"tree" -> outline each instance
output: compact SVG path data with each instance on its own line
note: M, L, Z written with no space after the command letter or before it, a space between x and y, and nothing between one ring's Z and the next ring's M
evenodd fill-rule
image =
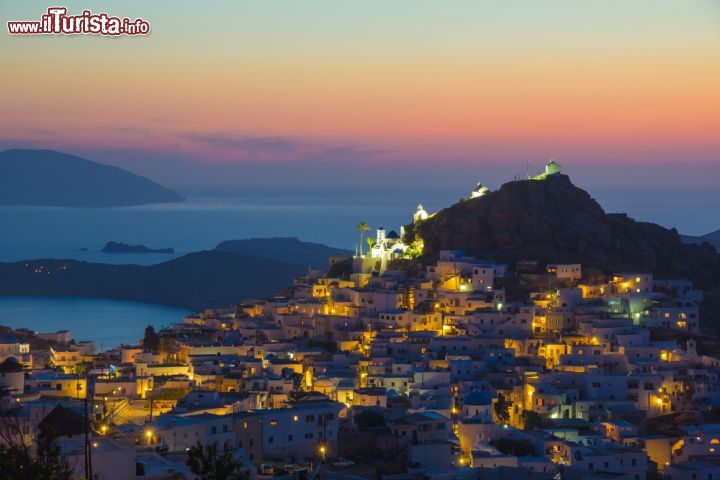
M219 453L217 442L203 447L199 442L189 449L186 464L190 467L193 474L197 475L200 480L248 480L249 476L247 471L242 469L242 465L234 459L230 452Z
M370 228L367 224L366 222L362 221L356 225L356 228L359 232L360 237L359 254L361 258L363 255L363 245L364 233L370 230Z
M542 421L541 417L535 412L531 410L523 410L521 416L521 420L523 424L523 430L534 430L538 429L541 425Z
M157 352L159 348L160 344L160 339L152 325L148 325L145 330L143 339L142 343L145 350L152 352Z
M73 470L67 460L61 453L56 440L56 433L51 427L41 426L36 445L34 449L25 444L19 429L15 431L15 423L4 421L2 426L3 432L3 444L0 448L0 480L70 480L73 475ZM7 416L2 419L8 420Z
M352 260L348 258L336 262L329 267L328 273L328 277L333 278L345 278L352 274Z
M176 401L181 399L187 395L188 391L182 388L164 388L153 392L149 392L145 403L149 409L151 402Z
M495 414L500 423L504 424L508 423L510 418L509 411L511 403L506 400L504 395L499 394L497 400L493 405Z
M367 409L353 416L353 420L360 430L365 430L370 428L384 426L385 422L384 418L382 414L374 410Z
M503 454L517 456L530 456L534 454L534 448L532 443L526 440L516 440L505 438L501 438L493 442L493 446Z
M35 461L35 465L37 470L38 478L50 480L66 480L72 477L73 471L65 457L61 455L60 449L56 440L56 433L50 426L42 426L37 441L37 451Z
M159 342L158 349L161 354L169 355L173 353L175 345L175 340L173 336L165 334L161 334L159 337Z

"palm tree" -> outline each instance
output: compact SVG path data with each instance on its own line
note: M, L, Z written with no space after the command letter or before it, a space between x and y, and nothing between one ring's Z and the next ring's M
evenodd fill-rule
M366 242L368 246L368 252L370 252L370 251L375 244L376 243L376 239L371 237L366 238Z
M360 257L363 257L363 243L364 233L370 230L370 228L367 224L366 222L362 221L358 223L356 227L359 232L360 238L360 247L359 245L360 252L359 250Z

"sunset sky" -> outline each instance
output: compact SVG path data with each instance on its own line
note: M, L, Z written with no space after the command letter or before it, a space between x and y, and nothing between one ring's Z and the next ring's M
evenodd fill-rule
M3 31L0 37L0 147L52 148L123 166L173 185L218 185L244 177L271 184L270 171L279 182L370 181L379 171L408 172L409 177L468 178L483 174L498 180L523 172L527 161L537 170L551 156L576 175L598 184L637 181L640 174L651 185L675 182L705 186L717 184L720 166L720 2L712 0L509 0L276 1L250 0L202 2L134 1L61 2L74 14L84 9L149 20L153 32L148 37L10 37L5 21L38 19L51 2L0 0Z

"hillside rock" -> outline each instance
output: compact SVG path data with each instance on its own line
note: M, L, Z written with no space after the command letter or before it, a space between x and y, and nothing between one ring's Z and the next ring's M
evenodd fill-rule
M445 249L461 249L474 256L494 259L499 262L512 263L518 260L533 259L543 262L578 263L610 272L636 270L653 272L658 275L690 278L700 285L716 283L719 277L718 253L709 245L685 245L675 229L670 230L655 224L635 221L623 214L607 214L587 192L575 186L566 175L557 174L540 181L532 180L515 181L504 184L499 190L478 198L463 201L440 211L426 220L406 227L408 241L420 236L424 242L424 254L432 256Z

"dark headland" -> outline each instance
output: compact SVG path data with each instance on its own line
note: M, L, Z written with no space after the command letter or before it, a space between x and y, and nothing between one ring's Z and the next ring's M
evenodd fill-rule
M294 239L252 239L247 241L232 241L234 251L213 250L190 253L168 261L148 266L93 263L75 260L42 259L0 264L0 295L16 295L90 297L137 301L177 306L195 310L211 307L222 307L239 302L246 298L270 297L292 285L293 279L308 273L308 267L327 268L328 257L352 253L347 251ZM317 264L319 257L324 259L322 265Z

